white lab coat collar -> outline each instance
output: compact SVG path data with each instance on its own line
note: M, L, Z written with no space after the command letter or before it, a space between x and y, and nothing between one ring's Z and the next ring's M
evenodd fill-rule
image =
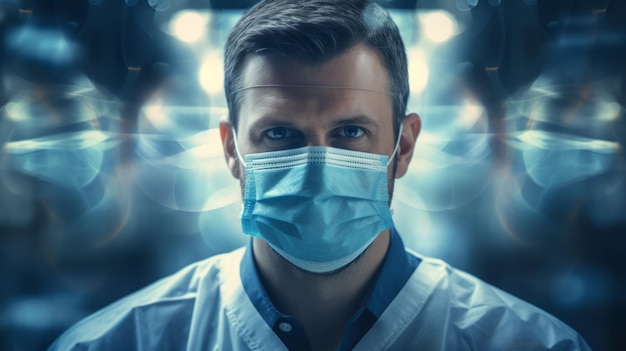
M258 312L245 292L240 277L240 265L245 247L232 254L225 256L216 266L213 274L207 274L201 283L190 329L189 343L186 351L223 350L287 350L279 338L267 324ZM216 292L221 297L216 300Z
M401 333L414 321L416 317L421 311L426 302L433 292L437 282L445 275L445 271L441 269L441 266L434 266L433 262L420 257L422 260L405 285L381 316L368 332L355 347L354 350L386 350L393 344Z

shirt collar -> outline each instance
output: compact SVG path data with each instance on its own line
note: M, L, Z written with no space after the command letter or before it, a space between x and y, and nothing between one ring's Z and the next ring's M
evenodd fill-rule
M371 288L371 291L364 301L364 307L378 319L405 284L418 265L420 260L416 257L407 253L400 236L394 227L391 231L389 248L382 264Z
M399 234L395 228L391 228L390 242L388 250L381 266L369 289L369 290L360 307L351 319L348 326L348 333L352 330L359 330L358 334L365 333L374 321L380 317L383 312L397 295L418 265L421 259L407 253ZM269 326L273 328L278 321L289 317L278 311L269 298L261 282L254 260L252 250L252 239L250 241L240 265L240 274L244 289L255 307ZM361 335L357 336L353 335L350 339L360 339ZM362 326L367 323L367 327Z
M252 237L248 244L240 265L240 273L243 287L255 307L269 326L273 326L276 322L283 314L277 310L269 298L264 287L262 286L253 256Z

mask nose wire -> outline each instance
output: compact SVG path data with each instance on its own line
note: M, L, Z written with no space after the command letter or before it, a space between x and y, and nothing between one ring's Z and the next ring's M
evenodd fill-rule
M387 168L389 166L395 157L397 150L398 152L403 126L403 124L400 124L399 129L397 140L394 148L393 152L388 160L387 164Z
M233 141L238 159L243 165L245 169L246 165L246 164L243 157L242 156L238 147L237 140L237 135L235 130L233 126L232 130L233 136Z

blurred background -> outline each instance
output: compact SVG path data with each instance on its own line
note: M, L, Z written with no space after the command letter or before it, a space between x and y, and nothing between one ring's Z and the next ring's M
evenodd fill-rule
M197 260L245 245L238 217L241 206L238 185L225 168L217 126L226 109L222 86L222 47L230 29L253 0L0 0L0 350L42 350L76 321L111 302ZM416 0L410 1L378 1L389 9L400 28L409 54L411 93L409 109L422 115L423 129L409 173L396 183L394 218L407 246L421 253L440 258L550 312L580 332L594 350L625 350L626 344L626 172L624 149L626 138L626 0Z

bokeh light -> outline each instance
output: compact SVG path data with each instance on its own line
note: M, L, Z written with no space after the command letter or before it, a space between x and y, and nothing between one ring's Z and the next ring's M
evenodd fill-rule
M207 26L208 22L208 17L194 11L183 10L177 13L172 19L170 23L170 30L174 35L175 37L184 42L189 44L194 43L206 36L208 30Z
M434 11L423 14L419 17L420 23L420 27L424 36L429 40L436 43L441 43L446 41L453 37L457 32L457 23L454 17L448 11Z
M409 62L409 81L411 93L415 94L419 94L423 91L427 84L429 79L429 70L426 58L422 52L418 50L413 50L408 52Z
M216 53L214 54L210 54L204 58L199 73L199 77L202 88L209 94L215 94L222 93L223 89L223 59Z

